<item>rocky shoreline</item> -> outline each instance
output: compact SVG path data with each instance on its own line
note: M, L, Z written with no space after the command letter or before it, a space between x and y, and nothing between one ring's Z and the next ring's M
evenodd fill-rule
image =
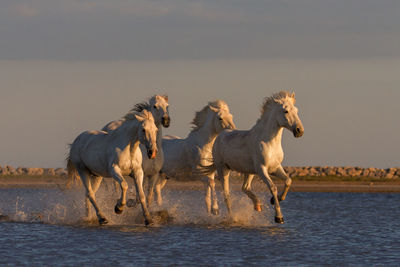
M25 167L19 167L15 168L11 166L7 165L3 166L0 166L0 176L25 176L23 175L30 176L54 176L58 177L67 175L67 170L63 168L47 168Z
M369 167L371 168L353 167L346 167L319 166L315 167L284 167L285 170L290 177L303 177L307 176L320 177L328 176L345 177L363 177L378 178L387 179L400 178L400 168L390 168L384 169Z
M400 168L390 168L384 169L369 167L371 168L353 167L344 167L322 166L307 166L303 167L283 167L290 177L304 177L308 176L317 177L333 176L340 177L364 177L388 179L396 179L400 178ZM6 164L5 166L0 166L0 176L33 176L64 177L68 174L65 168L39 168L19 167L15 168Z

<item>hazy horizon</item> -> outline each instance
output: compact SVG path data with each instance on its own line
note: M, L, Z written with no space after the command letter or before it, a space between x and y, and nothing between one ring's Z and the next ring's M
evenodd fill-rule
M324 166L399 167L400 97L400 15L400 2L386 0L377 2L360 0L323 2L311 0L287 1L243 1L137 0L130 2L115 0L112 4L105 0L55 1L48 0L18 1L5 0L0 3L0 79L1 83L0 120L3 126L0 132L0 166L64 167L68 144L82 131L100 129L111 120L119 119L135 105L158 93L169 94L171 126L162 133L185 137L191 129L190 123L195 113L211 100L224 99L229 105L238 129L249 129L257 120L262 99L280 90L294 91L305 132L303 138L295 139L288 131L284 131L283 145L285 154L284 166Z

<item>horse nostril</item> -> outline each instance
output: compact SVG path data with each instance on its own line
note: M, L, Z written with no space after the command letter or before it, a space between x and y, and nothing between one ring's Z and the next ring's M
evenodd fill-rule
M156 149L149 149L147 153L149 159L154 159L156 157L158 150Z
M168 127L170 123L170 118L168 117L164 117L163 116L162 121L163 126Z
M293 135L294 133L295 137L301 137L303 135L304 131L304 129L299 127L297 127L293 130Z

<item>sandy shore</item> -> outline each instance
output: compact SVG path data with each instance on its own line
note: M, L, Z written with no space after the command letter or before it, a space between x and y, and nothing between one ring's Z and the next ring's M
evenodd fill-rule
M295 192L349 192L394 193L400 193L400 181L384 182L337 182L315 181L294 181L290 191ZM0 177L0 188L6 189L11 188L63 188L65 184L65 178L57 178L51 177L47 178L39 177ZM201 190L205 187L202 182L198 181L183 182L169 180L165 188L176 190ZM254 191L262 191L266 189L266 186L260 181L255 180L253 183L253 187ZM232 179L231 184L231 190L241 190L241 181ZM284 185L278 182L277 186L281 189ZM220 183L217 182L217 189L221 191ZM107 179L109 183L111 179Z

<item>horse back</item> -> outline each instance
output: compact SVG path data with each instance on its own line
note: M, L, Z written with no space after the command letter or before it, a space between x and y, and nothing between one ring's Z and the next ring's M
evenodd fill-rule
M80 134L75 140L71 146L70 155L72 162L76 165L83 166L93 174L107 177L110 176L111 168L113 164L118 165L123 172L129 174L130 172L130 166L132 166L130 146L113 138L107 133L103 131L87 131ZM139 165L141 166L141 161Z
M118 128L122 125L123 121L124 120L115 120L117 121L112 121L105 125L101 130L107 132L113 131L114 130Z
M224 167L228 169L233 170L244 173L254 173L254 149L251 145L252 141L248 139L251 138L248 131L238 130L226 130L220 134L217 138L213 147L213 159L216 166Z

